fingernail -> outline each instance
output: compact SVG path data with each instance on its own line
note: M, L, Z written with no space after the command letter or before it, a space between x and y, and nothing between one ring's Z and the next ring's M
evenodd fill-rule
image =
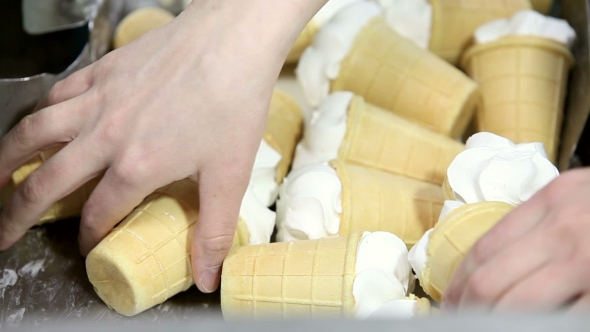
M200 280L200 290L205 293L211 293L217 289L219 281L219 276L220 266L216 266L205 270L201 275Z

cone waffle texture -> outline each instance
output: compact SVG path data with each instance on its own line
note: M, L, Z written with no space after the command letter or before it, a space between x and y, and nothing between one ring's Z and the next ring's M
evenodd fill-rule
M440 303L442 295L457 269L462 262L465 256L476 242L507 214L515 207L511 204L500 202L482 202L464 205L454 210L439 222L431 234L427 254L429 259L420 279L424 291L436 301Z
M294 319L314 319L351 317L354 313L354 300L352 289L355 274L356 252L362 233L357 233L347 237L337 237L249 246L232 249L223 264L221 287L221 306L224 318L231 320L271 318Z
M440 186L444 179L448 167L457 155L464 150L464 144L429 130L418 124L412 122L383 109L367 103L359 96L355 96L349 106L347 124L347 130L338 153L338 159L347 163L359 165L436 184Z
M430 45L429 49L434 53L452 64L457 64L463 51L467 48L472 39L472 35L479 26L490 21L502 18L507 18L511 16L515 13L522 10L531 9L530 0L429 0L433 8L433 14Z
M280 90L275 89L271 100L267 125L264 134L264 139L268 145L278 152L282 157L277 167L277 183L281 184L291 165L294 156L295 148L301 137L303 128L303 114L301 109L295 100L288 94Z
M96 178L91 180L67 196L53 204L45 214L40 219L38 224L43 224L73 217L80 217L83 206L98 183L100 179ZM16 189L27 179L29 175L33 172L52 156L59 151L59 148L42 152L14 172L12 176L12 180L0 190L0 201L3 207L11 201Z
M174 15L167 11L166 10L154 7L149 7L136 10L125 17L117 27L114 34L113 45L115 49L125 46L146 33L152 30L154 30L171 22L174 20Z
M297 62L300 58L305 49L311 45L315 36L319 30L319 26L315 22L313 18L305 27L295 42L288 55L286 59L286 64L292 64Z
M455 194L454 193L450 185L448 180L448 176L445 176L444 183L443 181L442 188L442 192L445 200L456 200Z
M177 293L187 290L193 283L190 255L191 238L198 214L199 205L197 186L192 180L182 180L160 189L148 197L88 255L86 262L88 277L100 298L111 308L123 315L132 316L163 302ZM241 220L238 224L238 233L234 238L234 246L248 240L242 232L248 231Z
M533 9L545 15L548 15L551 11L553 4L553 0L531 0L532 5Z
M362 96L370 103L391 111L405 118L417 122L434 131L453 138L459 138L465 130L473 115L479 99L478 85L459 70L440 59L430 52L421 48L411 41L400 36L384 22L383 18L379 17L370 21L358 34L348 54L342 62L338 77L331 84L331 91L351 91Z
M392 233L401 238L410 249L422 236L425 232L434 227L442 208L444 200L440 186L412 179L359 166L349 165L339 161L333 161L332 165L335 169L342 183L342 210L339 235L346 236L361 231L384 231Z
M507 138L516 143L533 142L542 142L550 159L555 163L558 147L569 71L575 60L565 45L545 38L526 36L510 36L493 42L475 46L468 50L462 60L462 66L473 78L480 82L482 93L482 107L478 110L476 123L478 131L488 131Z

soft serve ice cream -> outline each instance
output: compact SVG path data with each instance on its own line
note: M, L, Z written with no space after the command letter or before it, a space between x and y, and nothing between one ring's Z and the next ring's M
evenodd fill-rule
M297 78L306 97L311 106L318 107L328 95L330 90L330 81L338 77L341 63L350 50L356 37L363 27L372 19L382 14L378 4L366 1L359 1L346 6L333 17L317 34L312 45L306 49L302 55L296 70Z
M294 171L285 179L283 184L280 188L280 196L277 202L277 241L282 242L297 240L315 239L337 235L340 227L340 215L342 211L341 195L342 191L342 184L335 170L327 164L316 164L307 166Z
M302 140L297 146L293 163L293 170L303 166L327 162L336 158L347 129L348 109L351 102L354 96L351 92L342 91L333 93L312 113L310 120L306 127Z
M407 248L403 241L393 234L386 232L364 232L357 248L355 270L355 278L353 284L353 294L355 301L355 318L367 318L386 304L392 301L404 299L414 285L411 276L411 268L407 258ZM390 314L398 316L408 316L413 314L413 306L399 306Z
M249 234L249 239L248 244L251 245L266 243L270 243L271 236L275 227L276 217L276 213L270 210L266 205L261 202L259 198L250 185L247 189L242 201L240 211L240 217L244 222Z
M389 26L402 36L413 41L422 48L427 49L430 43L432 24L433 10L432 6L428 0L373 0L381 5L384 10L384 16Z
M533 10L526 10L515 13L510 19L501 19L493 21L483 25L476 30L474 36L476 43L481 44L486 44L507 36L535 36L550 39L562 44L566 45L571 48L576 38L576 34L572 27L564 20L543 15Z
M482 132L474 135L467 140L465 151L459 154L450 165L447 173L448 181L456 199L456 201L446 200L440 216L439 221L456 209L466 204L491 201L503 202L518 206L531 197L559 175L557 168L548 160L542 144L534 143L515 144L505 138L490 133ZM428 262L427 251L432 230L425 234L417 244L410 250L408 258L417 276L421 276Z
M255 159L250 182L252 189L260 201L267 206L271 206L277 200L279 184L277 182L277 167L282 158L281 154L275 150L263 139L261 143Z

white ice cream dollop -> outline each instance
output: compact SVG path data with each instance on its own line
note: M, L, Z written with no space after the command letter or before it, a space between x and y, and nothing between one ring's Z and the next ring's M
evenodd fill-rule
M306 165L322 163L330 161L336 158L346 132L349 106L354 96L353 92L341 91L333 93L322 103L320 107L313 112L310 120L306 127L301 142L297 145L293 163L293 170Z
M424 49L428 49L431 37L433 10L432 6L428 0L373 0L381 5L384 10L384 14L387 24L399 34L404 37L411 40Z
M330 82L337 77L340 71L340 64L350 50L356 37L363 27L373 18L381 14L381 9L377 4L367 1L359 1L346 6L340 11L327 23L320 30L317 34L312 45L306 49L302 55L296 70L296 76L306 98L312 107L318 107L328 95L330 90Z
M549 161L541 143L530 143L516 144L505 138L489 133L484 132L473 135L466 143L466 150L460 153L452 162L447 171L448 182L458 200L468 204L487 201L498 201L518 205L522 204L559 175L557 168Z
M273 231L275 226L276 216L275 212L271 211L266 205L262 203L253 190L251 186L249 186L242 201L240 212L240 216L245 223L249 233L249 245L254 245L258 244L269 243Z
M411 268L407 258L408 251L404 242L394 234L386 232L364 232L357 249L355 272L355 278L353 284L353 294L355 301L355 317L360 318L367 318L384 305L394 300L404 299L409 291L411 275ZM400 308L400 314L404 314L407 308Z
M312 20L318 27L322 27L340 11L347 6L355 2L361 1L363 0L329 0L317 13L312 19Z
M250 184L255 194L257 195L261 202L267 206L274 204L277 198L279 185L276 180L277 172L277 167L283 156L275 150L263 139L259 147L255 160L251 177Z
M510 19L501 19L489 22L479 27L475 32L475 41L479 44L483 44L495 41L503 37L510 36L521 36L525 35L545 38L553 40L565 45L571 48L576 38L576 34L573 28L564 20L543 15L533 10L526 10L515 13Z
M340 227L340 215L342 211L341 197L342 189L342 184L335 170L327 164L317 164L303 167L291 172L280 187L280 196L277 202L277 241L282 242L297 240L315 239L337 235Z

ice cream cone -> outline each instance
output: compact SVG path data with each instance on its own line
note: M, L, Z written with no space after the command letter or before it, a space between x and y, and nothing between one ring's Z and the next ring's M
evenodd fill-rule
M491 132L509 139L516 143L535 142L542 142L551 161L555 162L558 148L569 70L574 62L573 56L565 45L545 38L530 36L510 36L488 43L475 46L467 51L462 60L462 67L480 84L482 92L482 107L477 111L476 122L478 131Z
M429 259L420 278L421 285L426 293L434 300L440 303L442 295L455 272L462 262L465 256L476 242L498 222L515 207L511 204L500 202L482 202L471 204L466 204L452 211L437 224L430 236L427 254Z
M348 237L338 237L241 247L232 249L223 264L221 284L221 307L225 319L252 319L272 317L308 319L351 317L354 313L353 281L355 276L356 250L362 234L357 233Z
M378 107L367 103L359 96L355 96L348 109L347 131L338 151L338 159L348 163L355 164L436 184L440 186L443 181L448 167L456 156L464 150L464 144L431 131L419 125Z
M548 15L551 11L553 4L553 0L530 0L532 4L533 9L545 15Z
M189 288L194 283L191 269L190 252L191 240L199 209L198 186L190 179L175 182L158 190L149 196L96 247L91 251L86 260L86 266L89 279L101 299L111 308L123 315L132 316L163 302L174 295ZM245 222L240 218L234 241L234 246L247 244L249 236Z
M277 167L277 183L281 184L291 165L296 146L299 141L302 134L303 126L303 113L296 101L288 94L280 90L275 89L270 106L268 120L264 135L264 139L268 145L278 152L282 157Z
M448 180L448 176L445 176L445 177L444 181L442 185L442 189L443 195L445 200L456 200L455 194L454 193L450 185Z
M336 170L338 176L342 182L342 212L340 216L339 236L347 236L359 231L384 231L392 233L401 238L409 249L421 238L426 231L434 227L442 208L444 200L440 186L359 166L349 165L339 161L333 161L332 165Z
M522 10L531 9L530 0L429 0L433 7L432 31L429 48L434 53L452 64L457 64L461 55L471 41L474 31L483 24L496 19L509 17L513 14Z
M125 17L117 27L114 34L113 45L115 49L125 46L148 32L154 30L171 22L174 20L174 15L171 13L163 9L155 7L149 7L145 8L137 9Z
M67 196L53 204L47 212L40 218L38 225L64 219L80 216L83 206L98 183L100 178L96 178L91 180ZM4 206L10 202L16 189L27 179L29 175L42 165L48 159L61 149L57 148L39 153L38 155L15 171L12 176L12 180L3 187L0 191L0 203Z
M421 48L411 41L402 37L389 27L381 17L377 17L365 25L356 38L351 49L341 63L339 75L331 84L331 91L351 91L362 96L370 103L391 111L405 118L416 122L438 133L455 138L460 137L471 119L479 99L478 87L476 83L456 68L443 61L428 51Z
M292 64L297 62L301 56L305 49L311 45L315 36L319 30L320 27L316 24L313 18L305 27L295 42L288 55L285 62L288 64Z

